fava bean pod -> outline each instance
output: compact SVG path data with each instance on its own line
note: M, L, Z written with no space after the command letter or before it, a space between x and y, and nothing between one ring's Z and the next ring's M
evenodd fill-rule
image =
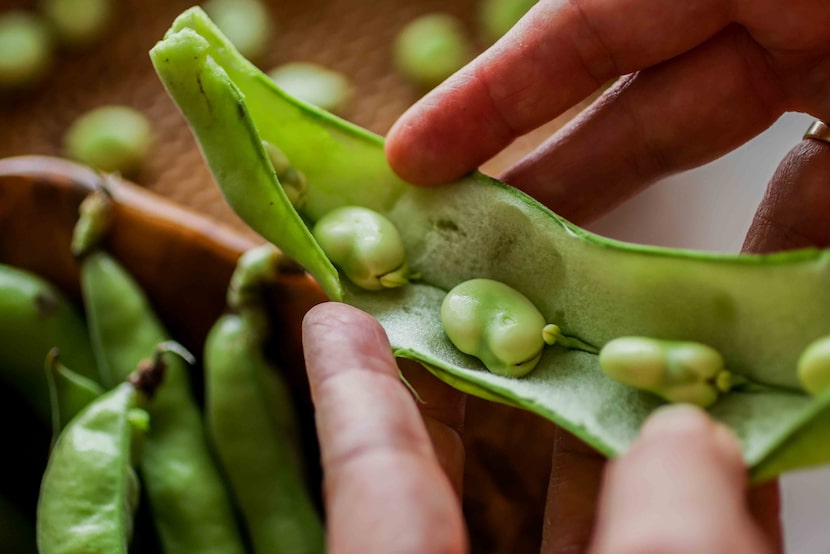
M405 183L387 166L381 137L291 98L235 50L200 9L185 11L150 53L157 72L189 122L220 188L231 206L249 226L304 266L332 299L348 302L374 315L384 327L397 356L415 359L443 380L464 391L532 411L569 430L606 455L617 455L632 443L645 419L665 400L609 378L602 372L597 354L579 349L545 348L535 369L520 380L487 372L479 360L459 351L450 341L441 325L441 305L448 291L464 281L481 277L501 282L527 297L547 322L555 322L562 334L598 348L617 338L631 336L705 344L719 352L730 372L760 387L726 392L707 410L739 436L745 460L758 480L789 469L830 461L830 426L819 424L830 416L830 394L810 395L803 388L796 369L799 356L811 342L830 333L830 252L812 249L773 255L724 255L630 245L596 236L570 223L516 189L476 172L444 187L420 188ZM418 281L393 289L366 292L341 276L309 229L327 214L344 206L359 206L375 211L393 222L401 236L409 266L420 274ZM306 178L308 187L304 208L295 210L277 181L261 141L278 146Z

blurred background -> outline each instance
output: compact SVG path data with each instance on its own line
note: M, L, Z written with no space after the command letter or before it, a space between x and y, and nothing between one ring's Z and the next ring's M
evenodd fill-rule
M224 203L183 120L153 72L147 52L191 1L165 0L0 0L0 157L34 154L79 157L95 155L67 138L81 117L100 106L117 105L134 110L150 128L122 140L140 143L138 160L122 170L131 180L155 192L233 226L241 232L249 232ZM250 58L262 69L270 72L295 93L379 134L385 134L395 119L430 87L493 42L534 2L530 0L427 0L411 1L321 0L254 2L250 0L213 0L205 5L232 37L235 29ZM810 119L790 113L757 139L715 163L665 180L589 227L600 234L632 242L728 252L738 252L754 210L778 161L800 138ZM552 427L537 418L473 400L470 406L472 424L466 438L470 466L465 507L473 532L472 541L475 552L532 552L538 541ZM830 469L791 474L782 479L787 552L810 554L830 553L830 529L822 522L830 506ZM579 107L519 141L483 169L495 175L574 115ZM534 443L519 466L502 457L506 446L512 451L528 439ZM78 134L109 132L94 128Z

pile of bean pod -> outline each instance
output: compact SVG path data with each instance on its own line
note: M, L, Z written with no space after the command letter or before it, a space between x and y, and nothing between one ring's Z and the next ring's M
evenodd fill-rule
M137 552L308 553L324 551L324 526L306 485L297 423L290 390L263 350L269 334L269 318L263 302L265 291L278 277L283 255L268 244L248 251L240 259L228 287L227 311L210 330L201 361L204 368L204 399L195 395L188 365L196 359L170 337L139 286L123 266L100 246L113 222L113 201L103 187L84 200L71 245L80 267L84 316L54 285L35 274L0 263L0 331L8 341L0 351L0 412L15 423L11 438L21 454L6 462L0 481L0 551L24 553Z

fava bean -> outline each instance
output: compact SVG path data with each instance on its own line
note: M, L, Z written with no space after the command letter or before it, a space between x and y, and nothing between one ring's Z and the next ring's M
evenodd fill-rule
M353 92L353 87L345 75L317 64L306 62L293 62L276 67L268 72L268 76L284 91L294 97L331 112L336 112L342 109L351 99Z
M621 383L654 393L671 402L689 403L707 408L716 402L720 393L730 391L732 380L730 372L725 370L722 356L714 349L703 344L691 342L667 341L643 337L620 337L609 342L599 352L599 365L607 376Z
M305 203L305 198L307 190L307 183L304 175L291 166L290 162L283 152L273 144L263 141L263 145L268 156L273 166L276 175L291 203L297 209L301 209Z
M434 13L421 16L408 23L399 33L394 44L394 63L398 70L408 79L417 85L426 88L432 88L451 75L472 59L473 50L462 24L458 19L448 14Z
M823 337L813 342L807 347L799 358L797 365L798 376L805 390L813 395L819 395L830 387L830 337Z
M52 42L47 27L39 17L31 13L20 11L10 11L0 15L0 89L22 87L32 84L43 76L52 64L53 59Z
M150 151L153 139L152 127L148 119L140 112L130 107L117 105L109 105L96 108L83 114L72 123L64 137L64 148L68 156L80 162L107 172L133 173L141 167Z
M108 29L115 13L115 0L41 0L40 9L56 31L57 35L62 42L71 46L87 46L101 39Z
M495 42L515 25L532 6L536 4L537 0L482 0L479 4L478 18L482 33L489 42Z
M472 279L457 285L446 296L441 306L441 323L451 342L462 352L479 358L490 371L501 376L521 377L533 370L541 358L543 346L557 343L569 347L585 348L590 346L576 344L568 337L563 336L557 325L547 323L536 307L523 295L506 284L488 279Z
M208 0L202 5L204 9L216 23L223 33L227 35L234 46L241 54L249 58L258 58L264 54L273 33L273 25L267 7L260 0Z
M367 290L376 290L399 287L407 284L412 276L407 263L405 249L399 233L391 221L377 212L361 207L348 206L335 209L320 218L314 226L312 233L322 249L333 263L338 266L355 285Z

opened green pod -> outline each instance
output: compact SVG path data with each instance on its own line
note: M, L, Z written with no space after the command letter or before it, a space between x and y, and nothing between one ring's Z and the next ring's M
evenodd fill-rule
M270 79L236 52L200 9L194 8L182 14L150 54L161 79L191 125L214 176L231 206L251 227L305 267L332 299L346 301L374 315L384 326L397 356L419 360L440 378L464 391L536 412L568 430L609 456L623 451L636 436L643 421L662 401L653 395L612 381L599 369L596 353L545 347L539 365L525 378L501 377L484 370L480 361L455 349L441 327L440 308L446 292L467 279L486 278L503 282L526 296L563 334L599 348L620 335L704 343L721 353L730 372L763 386L724 394L708 411L739 435L745 458L757 476L769 477L790 468L830 461L830 427L816 423L830 413L830 393L812 398L801 389L796 369L797 358L810 342L830 333L830 252L811 249L765 256L730 256L631 245L601 238L571 224L519 191L476 172L448 186L426 189L409 186L393 173L385 160L382 138L286 95ZM363 292L341 278L307 227L336 207L364 206L385 215L400 231L411 270L421 275L417 283L390 290ZM307 179L307 198L301 214L290 205L263 147L263 140L277 146Z

